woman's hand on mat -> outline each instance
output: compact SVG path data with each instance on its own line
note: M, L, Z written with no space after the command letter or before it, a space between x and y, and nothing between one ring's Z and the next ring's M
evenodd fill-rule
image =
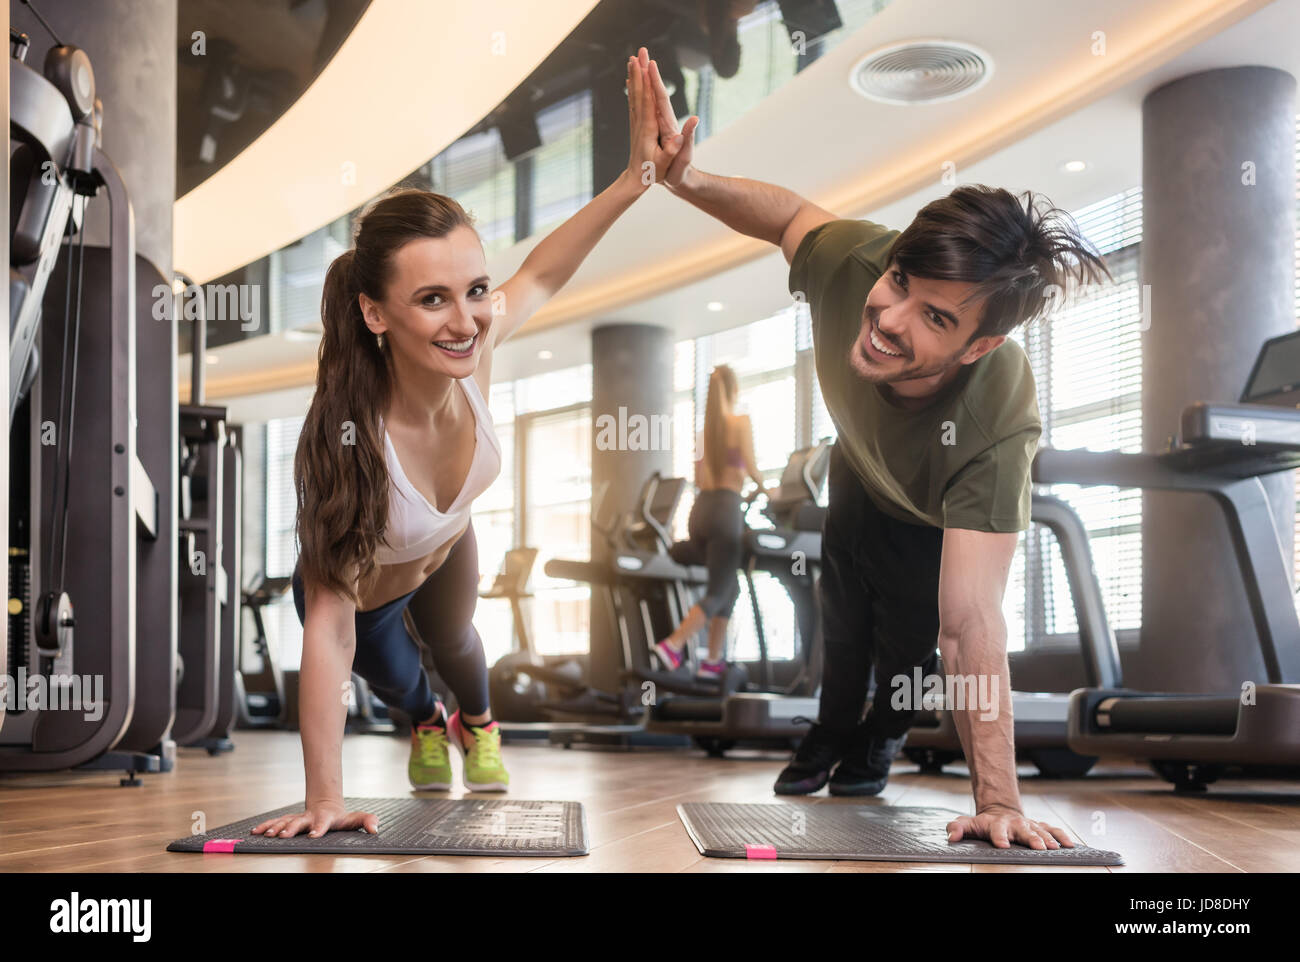
M1063 846L1069 848L1074 847L1074 843L1065 831L1054 826L1032 820L1016 809L1004 806L993 805L974 816L961 816L947 825L949 843L956 842L966 838L976 838L988 840L997 848L1009 848L1012 842L1037 850L1057 849Z
M680 138L661 137L661 126L655 94L650 77L650 63L645 48L641 48L638 56L629 58L627 65L627 85L629 110L630 144L628 176L645 188L665 180L683 142Z
M346 806L341 800L319 802L308 806L307 811L302 813L282 816L262 822L250 831L254 835L293 837L306 830L311 838L320 837L330 830L355 830L362 827L370 834L378 834L378 820L375 814L359 811L348 812Z

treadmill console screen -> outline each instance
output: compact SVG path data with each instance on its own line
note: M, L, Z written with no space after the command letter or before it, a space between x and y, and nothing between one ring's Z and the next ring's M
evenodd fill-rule
M1262 347L1241 398L1241 402L1288 407L1300 406L1300 331L1270 339Z

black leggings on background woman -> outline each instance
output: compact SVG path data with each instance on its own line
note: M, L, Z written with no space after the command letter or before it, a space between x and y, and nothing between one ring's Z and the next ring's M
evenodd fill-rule
M699 492L690 513L688 523L688 540L675 543L669 553L680 564L707 567L709 575L707 589L698 605L709 618L729 619L739 594L738 571L743 561L743 541L744 523L742 498L739 493L725 488Z

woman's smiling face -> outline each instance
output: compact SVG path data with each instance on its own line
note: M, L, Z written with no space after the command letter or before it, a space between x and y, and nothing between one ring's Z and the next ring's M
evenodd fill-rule
M459 226L443 237L414 239L397 250L392 259L390 276L383 300L377 304L385 329L385 339L391 350L414 362L417 367L455 378L470 377L476 370L482 347L492 325L492 304L484 254L478 235L470 226Z

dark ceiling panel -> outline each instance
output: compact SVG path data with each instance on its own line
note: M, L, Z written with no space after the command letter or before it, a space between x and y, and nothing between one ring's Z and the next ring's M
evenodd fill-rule
M368 5L369 0L179 0L177 28L177 197L184 195L229 161L276 121L307 88L340 47Z

